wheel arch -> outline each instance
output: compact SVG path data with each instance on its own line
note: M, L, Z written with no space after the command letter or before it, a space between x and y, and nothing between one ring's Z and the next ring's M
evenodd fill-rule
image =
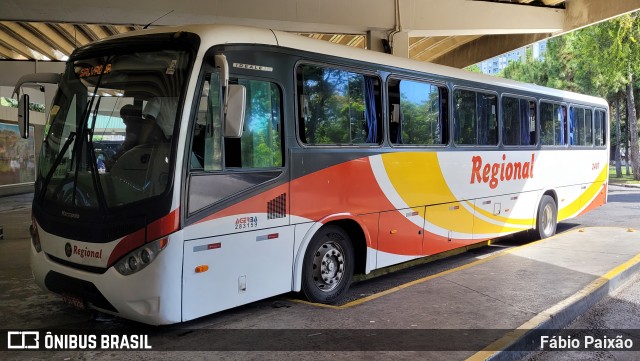
M555 234L558 222L559 209L558 198L557 193L552 189L547 189L542 192L538 200L537 205L534 209L534 221L533 228L528 231L529 238L533 240L537 240L547 238ZM546 195L552 200L555 205L555 218L554 222L553 229L549 234L545 231L540 228L539 219L542 203ZM541 228L547 228L546 226Z
M316 233L323 227L329 225L335 225L341 227L348 235L353 246L355 262L354 267L354 274L361 273L365 273L367 260L367 245L371 245L371 236L366 226L354 214L336 214L324 218L314 223L305 234L295 252L292 290L296 292L300 291L302 286L302 278L304 255L311 240Z
M558 202L557 193L552 189L548 189L543 193L541 197L542 199L542 196L547 195L551 196L556 204L556 206L558 206Z
M548 188L543 190L540 194L538 198L535 206L533 210L533 222L532 227L535 229L537 222L538 215L538 211L540 204L541 201L544 196L547 195L552 197L556 205L556 207L559 213L559 211L560 207L558 202L558 198L557 194L555 190L551 188Z

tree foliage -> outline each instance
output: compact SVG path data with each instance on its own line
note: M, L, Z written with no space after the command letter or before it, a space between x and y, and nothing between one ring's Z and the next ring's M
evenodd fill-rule
M638 78L640 67L640 12L629 14L558 37L549 40L544 60L523 63L517 62L511 63L499 74L504 77L554 88L578 92L606 98L614 105L619 96L623 92L628 108L624 116L627 120L629 132L630 149L628 153L636 179L640 180L640 155L638 149L638 132L634 94L638 87L634 80ZM621 134L617 134L615 143L619 151L623 142ZM614 109L618 120L618 114L623 116L621 109ZM618 124L610 129L620 129Z
M473 64L473 65L468 66L463 69L465 70L476 73L482 73L481 69L480 68L477 64Z

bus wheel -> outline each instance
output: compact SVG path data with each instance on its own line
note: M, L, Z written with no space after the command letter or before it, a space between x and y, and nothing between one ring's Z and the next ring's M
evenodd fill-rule
M557 221L557 207L553 197L544 194L539 204L536 225L533 236L537 239L543 239L554 235L556 231Z
M321 303L334 303L340 300L346 293L352 279L354 268L354 253L350 238L342 228L332 225L322 227L313 237L307 249L303 261L302 290L309 301Z

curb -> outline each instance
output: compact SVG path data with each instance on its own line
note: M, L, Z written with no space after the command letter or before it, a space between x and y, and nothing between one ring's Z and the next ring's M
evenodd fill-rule
M635 188L640 189L640 184L633 184L619 183L609 182L610 187L611 185L616 186L628 188Z
M511 361L520 360L534 352L540 350L535 348L536 344L535 340L539 340L541 335L548 335L550 329L559 331L569 325L578 317L590 309L599 301L610 294L632 277L640 270L640 253L629 260L606 273L566 299L542 312L518 328L511 331L488 347L472 356L466 360L485 360L500 361L507 360ZM487 351L492 349L501 349L498 351Z

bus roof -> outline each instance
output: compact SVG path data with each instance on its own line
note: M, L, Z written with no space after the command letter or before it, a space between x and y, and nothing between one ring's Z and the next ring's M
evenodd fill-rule
M437 64L417 61L392 55L328 42L281 31L243 26L213 24L215 25L190 25L171 27L161 27L145 30L141 30L119 35L111 38L119 38L150 33L159 33L183 31L198 34L202 40L201 53L210 47L219 44L257 44L272 45L301 50L315 53L328 54L339 57L426 73L521 91L530 92L571 101L596 104L608 108L606 100L601 98L512 80L473 72Z

